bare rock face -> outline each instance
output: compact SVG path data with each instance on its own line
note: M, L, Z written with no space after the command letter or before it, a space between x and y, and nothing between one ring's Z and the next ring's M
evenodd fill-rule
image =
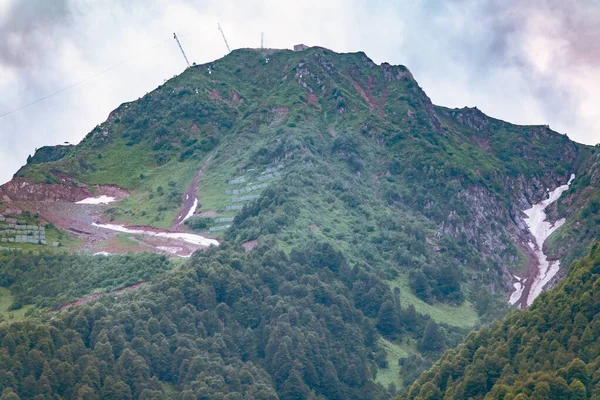
M502 202L485 188L480 186L471 186L461 192L460 196L468 206L470 212L468 219L454 218L449 218L447 223L442 224L441 229L445 234L458 238L464 235L470 244L479 251L482 256L489 260L494 260L499 269L498 273L502 276L502 288L489 287L492 291L496 290L507 291L512 287L512 280L510 272L510 268L518 264L518 257L509 247L509 243L516 244L525 242L527 235L522 218L515 216L512 211Z
M79 201L92 196L92 192L88 189L83 187L60 184L32 183L22 178L16 178L0 187L0 197L5 201L49 201L72 202Z
M0 187L0 200L7 202L17 202L21 201L40 202L62 202L73 203L91 197L99 195L104 195L120 199L124 198L128 196L128 192L113 185L102 185L90 186L82 184L72 179L66 177L62 179L65 183L34 183L22 178L14 178L9 182Z
M550 171L543 176L526 178L523 174L514 179L506 179L503 184L510 197L510 204L506 203L483 186L475 185L467 187L459 195L469 209L469 216L465 219L450 215L447 220L439 226L440 230L446 234L458 238L464 235L470 244L477 249L484 258L495 261L499 269L498 273L502 276L501 281L505 291L511 291L513 280L511 270L514 266L519 264L519 259L511 245L515 246L528 257L528 266L535 261L535 255L527 244L533 239L524 220L525 216L523 211L546 198L548 190L553 190L557 187L566 183L565 178L554 172ZM564 249L556 249L552 255L556 260L564 256ZM548 219L554 222L561 218L557 212L553 215L549 215ZM552 280L554 284L559 280Z

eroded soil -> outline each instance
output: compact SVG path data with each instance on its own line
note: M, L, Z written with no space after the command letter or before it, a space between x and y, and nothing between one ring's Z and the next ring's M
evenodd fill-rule
M144 251L184 257L188 257L195 251L208 246L202 245L177 238L134 233L130 234L94 226L95 223L111 223L104 220L103 212L107 205L101 204L76 204L77 202L90 197L104 196L113 197L117 202L129 196L127 191L112 185L104 185L88 186L62 175L61 179L64 183L47 184L43 183L31 183L19 177L0 187L0 197L4 205L0 209L17 209L39 215L40 224L51 223L57 227L66 231L82 243L72 250L93 253L103 252L113 254L135 253ZM177 232L163 231L150 227L126 227L146 232L169 234ZM188 190L197 193L197 178L202 172L210 159L209 157ZM188 212L191 207L186 205L183 212Z

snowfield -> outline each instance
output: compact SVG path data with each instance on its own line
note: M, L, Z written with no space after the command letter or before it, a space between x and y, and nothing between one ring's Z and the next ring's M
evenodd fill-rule
M523 291L525 287L523 283L519 281L520 282L516 282L512 285L515 287L515 291L511 294L509 301L510 304L513 305L521 298Z
M562 194L568 189L575 176L572 173L568 183L548 192L548 198L524 211L527 217L524 220L535 240L535 243L528 243L533 250L538 261L538 271L532 282L527 299L527 306L531 305L535 299L542 291L544 286L555 276L559 269L559 260L549 261L543 251L543 246L547 238L565 222L564 218L553 223L547 221L545 210L548 206L558 200ZM524 289L524 285L520 281L515 284L515 289L510 298L510 303L514 304L519 300Z
M196 198L195 197L194 202L192 207L187 214L180 223L181 224L194 215L198 205L198 199Z
M152 236L172 239L179 240L193 244L207 247L211 245L219 246L218 240L208 238L198 235L188 233L166 232L156 232L148 230L134 229L129 229L122 225L108 224L102 224L92 223L93 226L100 228L107 229L119 232Z

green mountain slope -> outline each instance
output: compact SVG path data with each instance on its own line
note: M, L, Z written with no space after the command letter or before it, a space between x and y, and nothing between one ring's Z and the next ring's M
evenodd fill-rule
M550 237L545 251L556 259L573 259L589 249L596 236L595 209L590 199L597 198L597 149L575 143L543 126L518 126L487 117L476 109L450 109L434 106L405 66L376 65L362 53L339 54L318 47L303 52L238 49L219 61L189 69L137 101L122 105L74 147L41 148L0 192L4 207L22 208L42 221L57 221L64 246L53 249L51 257L34 245L22 247L37 252L24 260L15 252L5 255L6 299L13 309L26 306L32 321L2 327L0 333L16 342L1 354L7 364L1 382L24 398L35 382L36 394L45 393L60 362L76 379L49 387L51 392L70 399L88 391L99 397L120 389L134 397L208 394L208 398L290 398L322 396L326 398L387 398L437 359L445 348L456 346L470 329L505 315L514 275L527 272L533 257L522 212L575 174L571 189L548 212L553 221L566 217L567 223ZM124 233L109 237L90 225L96 221L218 237L222 246L196 255L182 266L160 257L126 256L121 274L111 261L96 262L87 253L107 249L119 253L163 250L138 234ZM51 318L44 312L76 297L146 281L154 281L137 291ZM109 189L124 195L106 207L75 208L73 201ZM184 226L174 224L190 192L199 199L198 211ZM39 329L53 337L46 352L31 334ZM43 368L19 370L33 356ZM109 343L114 351L99 356L95 349ZM40 293L44 276L53 283ZM47 191L65 194L48 200ZM63 251L78 253L68 257L59 255Z
M212 151L214 155L200 179L200 210L230 218L236 214L225 208L231 203L231 187L225 183L243 175L251 181L268 168L281 168L282 179L271 188L283 191L289 205L266 212L261 205L246 225L240 221L227 235L235 241L256 239L260 235L278 233L278 239L289 244L314 236L325 237L366 262L380 264L384 270L423 271L426 277L435 277L424 283L422 299L461 302L465 294L439 291L434 272L424 270L426 265L445 266L455 271L457 284L477 280L490 283L492 292L503 293L512 286L509 271L525 267L528 253L521 211L544 198L545 190L565 183L572 172L577 176L573 186L593 187L592 182L583 182L595 149L577 144L543 126L520 127L487 117L475 109L452 110L433 106L405 67L373 64L364 54L338 54L315 47L304 52L239 50L211 64L192 68L138 101L122 105L80 143L58 159L45 162L31 162L16 174L34 182L59 182L62 173L84 184L113 184L130 191L131 196L105 211L106 218L117 223L170 228L182 205L182 197L193 176ZM552 240L553 257L562 258L569 247ZM594 233L580 233L578 243L588 243ZM581 207L555 214L555 219L579 212ZM581 192L573 201L586 202L590 194ZM570 236L575 228L568 223L563 231ZM583 246L577 256L590 249Z
M600 246L596 245L588 257L576 262L571 266L569 274L554 290L544 293L528 310L514 312L504 320L470 335L464 343L454 350L449 351L428 371L421 376L401 398L417 399L596 399L600 395L599 358L599 320Z

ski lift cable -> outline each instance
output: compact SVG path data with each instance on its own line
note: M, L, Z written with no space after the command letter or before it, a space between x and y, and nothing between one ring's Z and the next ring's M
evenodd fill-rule
M138 54L126 59L103 70L94 75L81 80L65 87L52 93L37 99L5 113L0 114L0 119L33 105L52 97L57 95L93 79L94 79L112 70L117 68L130 61L140 56L142 54ZM161 41L157 44L147 49L148 50L159 46L165 42L170 41L170 38Z

